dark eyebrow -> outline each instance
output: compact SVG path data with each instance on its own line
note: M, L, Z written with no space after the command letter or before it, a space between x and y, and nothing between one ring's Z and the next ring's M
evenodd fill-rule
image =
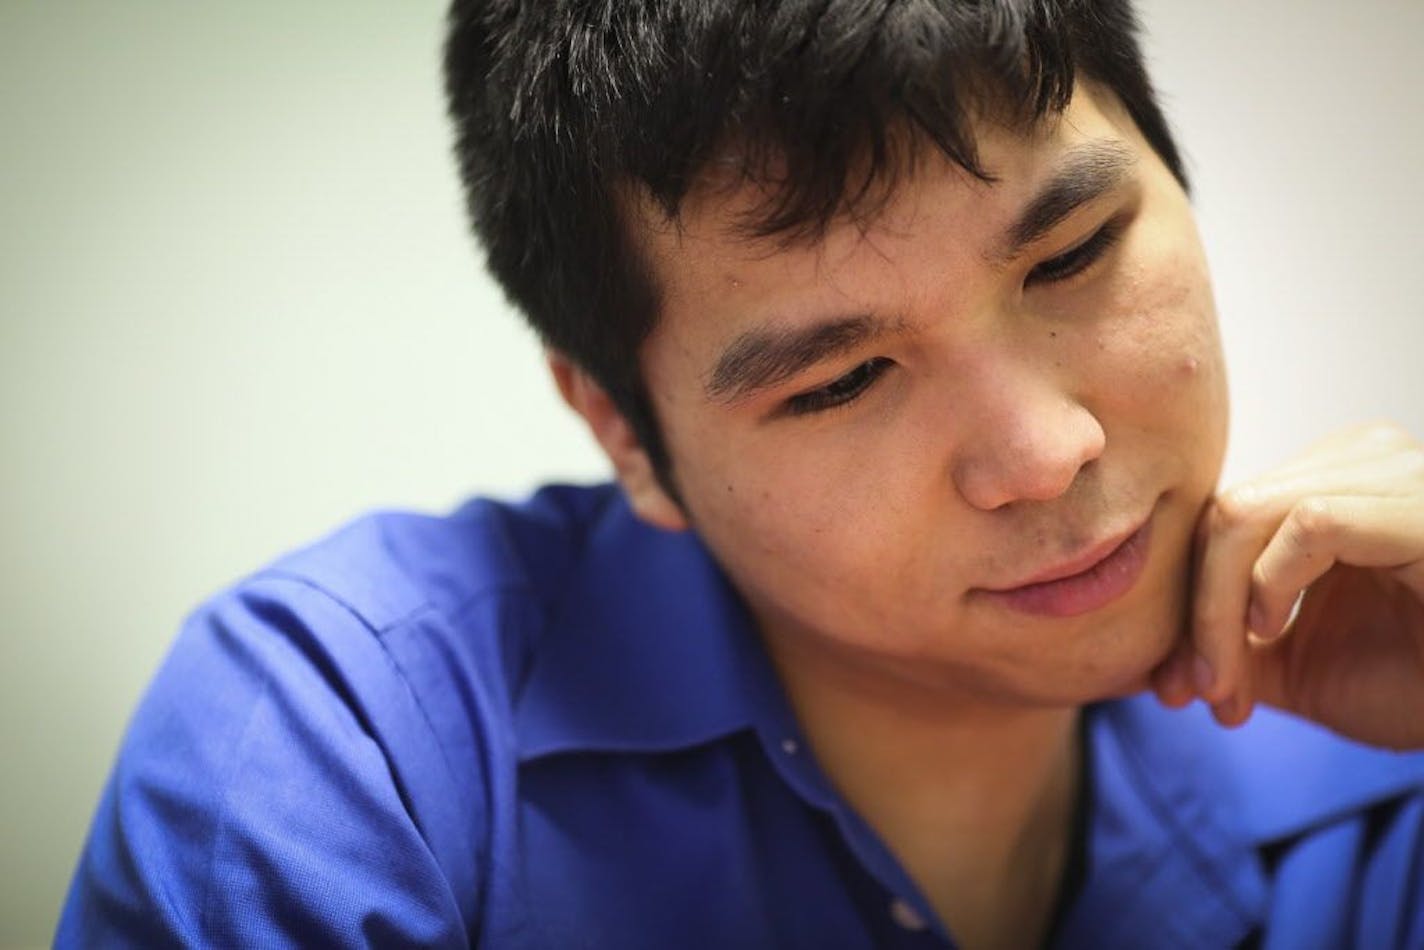
M715 401L733 402L790 378L820 361L845 352L891 329L885 322L867 315L856 315L795 329L771 327L755 329L739 335L720 355L705 387L707 395Z
M753 330L740 335L721 353L704 388L710 399L732 403L792 377L820 361L845 352L890 329L884 322L863 314L790 330L773 327ZM1078 209L1121 184L1136 163L1136 154L1124 143L1101 140L1078 145L1068 151L1053 174L1006 231L1000 248L992 257L1009 261Z
M1125 144L1109 141L1094 141L1072 148L1048 181L1029 202L1017 219L1007 230L1001 247L993 256L999 260L1011 260L1078 209L1118 186L1127 176L1137 161L1135 153Z

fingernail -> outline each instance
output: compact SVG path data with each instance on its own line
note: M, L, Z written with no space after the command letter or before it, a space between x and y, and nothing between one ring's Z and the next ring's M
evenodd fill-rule
M1231 728L1236 725L1237 709L1236 700L1230 699L1211 706L1214 717L1221 726Z
M1197 655L1193 662L1193 683L1199 695L1206 696L1212 688L1214 681L1214 673L1209 663L1202 656Z
M1169 673L1170 678L1174 691L1179 694L1184 694L1189 697L1193 690L1191 669L1186 657L1182 656L1173 660Z
M1238 696L1233 702L1233 719L1238 727L1243 725L1249 721L1254 709L1254 704L1247 701L1242 697Z
M1164 698L1170 701L1175 700L1180 701L1184 694L1188 693L1190 688L1186 671L1180 659L1175 657L1166 663L1161 672L1159 681L1160 691Z
M1220 724L1229 728L1235 728L1239 727L1249 720L1253 708L1241 695L1235 695L1212 708Z

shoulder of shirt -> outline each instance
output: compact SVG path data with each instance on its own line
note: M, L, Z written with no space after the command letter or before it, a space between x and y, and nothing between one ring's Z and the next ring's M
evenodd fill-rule
M342 672L346 702L420 706L423 719L457 735L438 737L464 761L476 730L487 755L501 769L563 751L680 749L747 724L749 669L765 672L739 603L706 551L691 532L662 532L638 520L615 485L588 487L548 486L518 505L477 498L445 517L386 511L361 518L308 547L290 553L200 607L198 620L235 602L248 602L249 633L290 638L299 627L303 653L328 672Z
M582 487L557 485L542 488L525 501L513 503L486 498L474 498L448 514L434 515L405 511L378 511L359 517L318 541L284 555L251 576L243 584L281 576L321 591L343 605L374 631L380 632L428 610L447 618L457 618L479 600L506 595L546 596L558 590L558 578L572 568L584 543L586 530L605 508L619 499L616 485Z
M1108 705L1108 715L1123 744L1130 747L1146 780L1160 784L1170 795L1186 784L1196 784L1204 794L1224 797L1234 812L1234 823L1252 840L1264 843L1297 835L1404 797L1424 797L1424 750L1400 752L1368 746L1345 738L1301 718L1267 707L1259 707L1246 725L1230 730L1219 726L1200 702L1178 712L1163 708L1148 694Z
M308 546L290 552L210 598L193 612L142 706L118 772L162 783L177 775L202 773L204 782L184 781L184 788L205 789L193 812L208 814L214 825L233 826L232 803L270 823L264 798L233 794L225 788L238 760L265 754L268 767L328 778L341 789L365 788L356 798L365 804L386 794L375 787L389 781L469 922L477 917L478 872L495 812L506 814L511 806L495 779L514 767L516 747L512 724L515 695L548 610L541 599L559 597L563 576L576 570L589 526L620 500L615 486L582 488L555 486L516 504L476 498L444 516L388 511L364 515ZM173 740L154 738L177 721L183 725L186 765L154 777L160 747L173 760ZM265 704L275 709L254 752L247 721Z

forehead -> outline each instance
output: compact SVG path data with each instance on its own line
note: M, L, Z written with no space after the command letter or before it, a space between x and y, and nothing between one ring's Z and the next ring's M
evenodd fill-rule
M1082 84L1066 111L1025 133L987 122L974 129L983 165L995 180L986 183L928 147L918 156L914 173L901 178L871 220L839 219L818 240L789 242L780 237L750 237L746 224L775 197L774 186L736 180L733 165L709 170L704 184L691 192L675 220L645 202L634 205L637 235L660 293L659 321L654 336L672 334L685 341L725 342L759 323L796 321L800 314L853 306L868 294L883 294L888 283L913 284L915 274L930 271L948 279L964 268L984 268L993 242L1068 152L1089 142L1138 154L1146 148L1115 98Z

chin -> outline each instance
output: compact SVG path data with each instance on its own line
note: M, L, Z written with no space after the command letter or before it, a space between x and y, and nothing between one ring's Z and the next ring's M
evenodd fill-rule
M1082 625L1067 635L1071 648L1048 661L1052 667L1034 669L1036 684L1024 684L1024 692L1035 693L1040 701L1056 705L1080 705L1137 694L1150 687L1150 673L1169 655L1183 634L1180 587L1166 594L1156 592L1143 607L1123 611L1115 618L1082 618Z
M1189 585L1190 561L1187 549L1183 549L1142 579L1142 583L1118 605L1122 608L1117 617L1100 619L1095 625L1089 617L1080 656L1083 679L1082 701L1089 702L1131 695L1150 688L1150 673L1166 659L1187 634L1187 600Z
M1123 618L1106 633L1111 638L1106 642L1099 641L1087 664L1080 703L1117 698L1141 692L1150 687L1150 674L1169 655L1184 633L1184 624L1178 595L1157 599L1156 609Z

